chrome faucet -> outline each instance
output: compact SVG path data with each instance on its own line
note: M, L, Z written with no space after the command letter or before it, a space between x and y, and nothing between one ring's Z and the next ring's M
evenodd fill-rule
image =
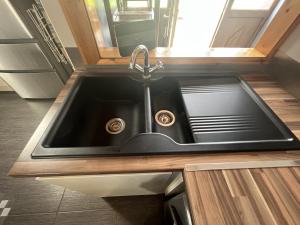
M151 74L158 70L163 68L163 63L159 60L158 60L156 65L152 67L150 66L149 61L149 52L146 46L144 45L138 45L134 50L131 55L130 63L129 65L129 69L134 70L136 70L143 73L143 79L149 79L151 78ZM144 65L142 66L136 63L137 56L142 52L144 55Z

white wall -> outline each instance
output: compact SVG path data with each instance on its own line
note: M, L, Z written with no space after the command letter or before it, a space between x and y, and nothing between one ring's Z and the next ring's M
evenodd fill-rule
M300 78L299 74L300 68L300 23L288 37L278 51L274 57L271 63L269 68L270 72L289 93L293 95L300 100Z
M70 29L67 22L60 5L58 0L41 0L43 7L44 7L47 14L62 44L65 48L72 47L77 47L74 39Z
M300 63L300 23L295 29L289 36L282 46L280 47L280 51L285 53L288 56L296 61Z

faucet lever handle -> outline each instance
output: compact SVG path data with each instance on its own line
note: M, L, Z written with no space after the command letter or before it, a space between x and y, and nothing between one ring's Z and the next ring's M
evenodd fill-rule
M156 65L149 69L149 73L153 73L160 69L164 69L164 64L161 62L163 61L157 60L157 64Z
M162 61L161 60L157 60L157 64L155 65L161 66L159 67L164 68L164 65Z
M133 63L130 63L128 69L133 70L134 70L134 66Z
M140 65L136 64L135 65L132 63L130 63L128 68L132 70L137 70L135 71L142 72L143 74L144 70Z

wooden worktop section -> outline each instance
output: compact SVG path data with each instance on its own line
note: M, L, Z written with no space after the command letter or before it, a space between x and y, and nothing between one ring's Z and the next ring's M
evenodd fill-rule
M182 170L187 165L193 164L214 165L210 163L249 162L266 161L276 167L278 162L283 162L287 165L294 165L299 164L300 156L300 151L285 151L251 152L231 153L189 154L156 156L115 157L72 158L56 159L32 159L31 154L52 119L62 103L77 77L79 73L75 72L71 77L51 108L35 132L11 170L9 175L16 176L34 176L67 175L96 174L105 173L116 173L156 171L165 171ZM244 78L293 132L300 139L300 103L267 75L251 74L242 76Z
M300 167L290 167L288 168L271 168L249 169L238 169L195 171L185 171L184 176L186 184L186 189L190 205L191 212L194 225L295 225L300 224Z

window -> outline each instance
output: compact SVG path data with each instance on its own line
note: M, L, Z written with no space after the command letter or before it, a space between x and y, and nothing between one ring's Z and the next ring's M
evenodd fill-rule
M148 1L127 1L127 7L130 8L147 8L148 6Z
M160 8L167 8L168 6L168 0L161 0L160 3Z
M268 10L272 7L274 0L234 0L234 1L231 8L233 10Z

